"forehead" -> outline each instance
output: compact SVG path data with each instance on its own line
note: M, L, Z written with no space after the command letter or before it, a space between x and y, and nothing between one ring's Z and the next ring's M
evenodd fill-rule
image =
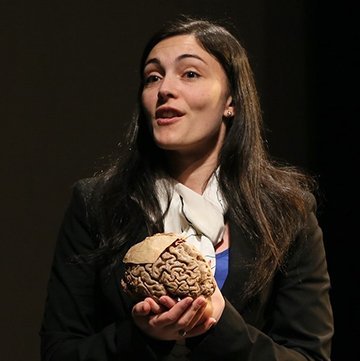
M211 58L215 60L215 58L206 51L200 44L193 35L177 35L163 40L158 43L153 47L148 56L147 59L156 58L160 58L164 56L177 58L176 57L181 54L196 54L204 58Z

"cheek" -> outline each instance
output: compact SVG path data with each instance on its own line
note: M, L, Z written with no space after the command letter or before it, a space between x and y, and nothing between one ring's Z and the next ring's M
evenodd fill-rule
M141 101L143 108L145 112L148 116L151 116L152 113L155 108L155 105L156 101L154 97L151 93L147 92L143 92L142 94Z
M207 87L204 87L195 94L191 94L188 98L189 102L194 109L205 110L211 112L222 113L225 106L226 101L226 97L224 93L222 85L217 83L211 85Z
M190 107L195 110L202 110L213 107L213 96L210 91L204 90L196 93L192 93L188 94L187 101Z
M223 113L224 106L224 102L223 98L218 95L214 95L214 93L208 92L203 92L205 93L199 94L199 97L191 99L193 109L194 109L205 112L208 114L209 113L215 116L220 115Z

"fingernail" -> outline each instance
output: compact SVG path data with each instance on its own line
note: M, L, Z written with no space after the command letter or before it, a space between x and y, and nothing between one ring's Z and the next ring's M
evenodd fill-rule
M197 304L201 306L205 304L206 302L206 301L203 297L199 297L197 300Z
M184 300L185 305L188 306L193 302L193 299L190 297L186 297Z

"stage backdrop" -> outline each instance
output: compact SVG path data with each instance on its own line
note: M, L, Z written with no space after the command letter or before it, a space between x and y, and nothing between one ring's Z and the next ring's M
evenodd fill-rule
M5 361L39 361L39 332L49 272L57 233L75 181L91 175L106 164L108 154L115 150L123 135L123 130L134 109L138 80L138 61L143 46L149 35L165 21L181 13L211 17L229 22L237 33L248 52L258 86L270 150L275 157L305 168L319 178L322 195L320 219L324 232L333 286L332 294L337 328L334 344L333 361L350 360L351 344L349 338L356 333L352 306L354 285L349 291L345 279L357 281L351 249L358 238L353 238L352 229L357 226L354 219L353 170L348 165L355 152L354 118L356 102L352 103L347 87L354 64L346 42L353 35L352 10L328 5L322 9L318 3L292 0L268 1L264 0L244 1L193 0L171 1L158 0L104 1L85 0L21 1L14 0L1 2L1 98L1 214L0 273L1 277L0 318L1 359Z

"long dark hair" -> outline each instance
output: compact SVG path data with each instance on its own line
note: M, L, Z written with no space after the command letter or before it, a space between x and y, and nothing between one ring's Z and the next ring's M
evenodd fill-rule
M205 19L196 19L184 16L177 20L170 22L151 38L144 50L140 65L140 77L142 74L145 60L153 47L162 40L177 35L192 34L207 52L215 57L222 66L227 76L235 110L235 116L227 125L227 134L219 158L219 181L220 189L228 205L227 217L236 223L253 243L256 255L249 265L253 271L247 287L247 295L254 295L267 283L277 269L281 268L285 255L306 217L306 193L313 190L314 183L312 179L296 168L275 163L269 156L265 145L261 112L253 75L246 52L239 42L226 27ZM146 224L148 233L163 232L163 219L155 190L155 181L160 172L164 172L163 151L156 146L150 133L140 100L143 85L142 81L139 90L139 104L118 157L110 168L98 175L96 193L99 197L95 209L100 231L100 244L93 257L113 266L119 262L127 240L137 236L139 224Z

